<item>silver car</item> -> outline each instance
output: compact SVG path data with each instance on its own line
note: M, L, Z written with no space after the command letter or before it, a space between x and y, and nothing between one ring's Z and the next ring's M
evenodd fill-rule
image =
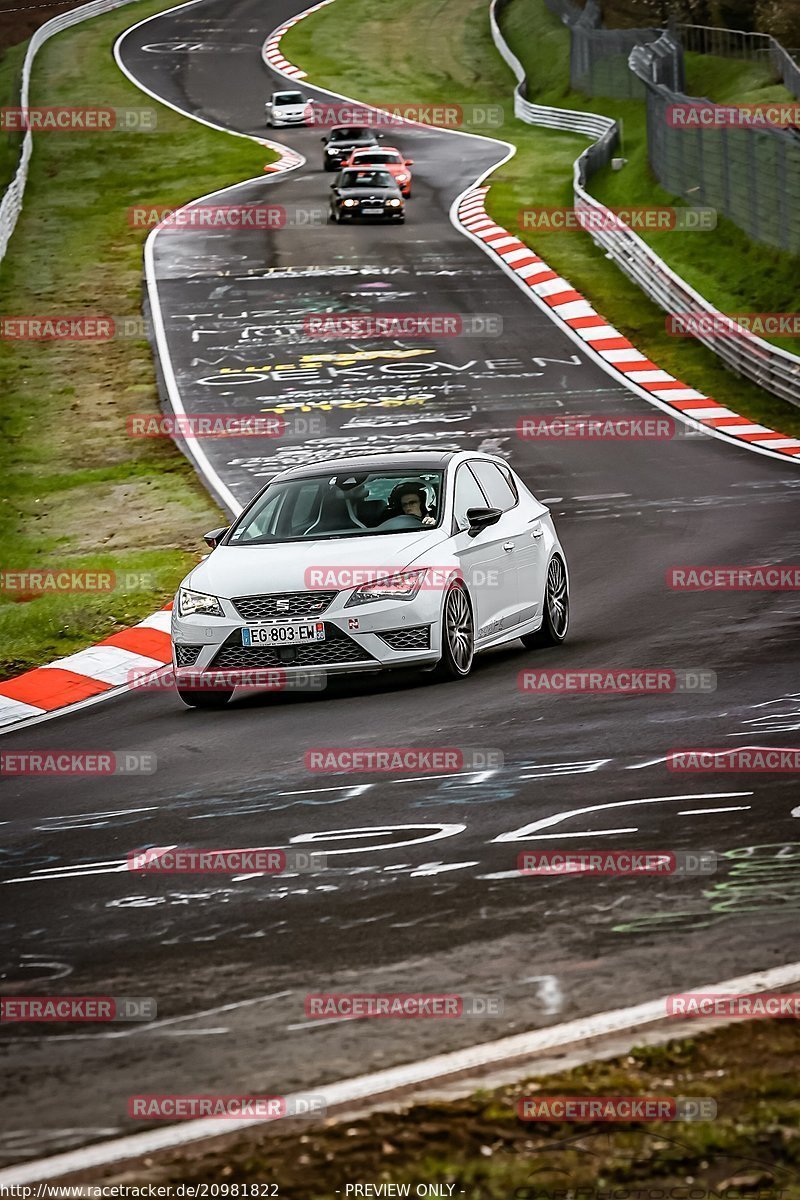
M282 91L273 93L270 100L265 103L265 122L268 127L278 127L292 125L305 125L309 121L312 111L311 104L300 91Z

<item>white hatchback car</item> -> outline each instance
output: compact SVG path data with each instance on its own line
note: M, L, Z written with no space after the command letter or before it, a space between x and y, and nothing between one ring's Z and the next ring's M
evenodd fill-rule
M308 123L312 115L312 106L305 96L301 92L295 91L273 92L269 101L265 102L265 124L270 127L280 127L290 125L304 125Z
M262 667L291 675L303 672L356 672L415 667L455 679L469 674L475 653L520 638L527 647L563 643L570 622L567 561L548 512L503 460L473 452L424 452L375 455L320 462L282 472L257 494L231 527L204 535L213 552L185 578L175 599L172 621L173 658L179 695L189 706L218 707L228 701L239 678L244 682Z

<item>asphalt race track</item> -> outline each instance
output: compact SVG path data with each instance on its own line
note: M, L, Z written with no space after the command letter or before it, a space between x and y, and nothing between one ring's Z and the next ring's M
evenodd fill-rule
M325 423L274 441L220 439L206 444L214 469L240 504L280 467L315 455L376 449L477 448L504 455L553 512L572 568L572 633L564 648L533 654L517 645L483 656L468 680L443 686L399 676L330 683L325 691L241 699L219 714L186 710L170 692L139 691L6 735L2 748L150 751L158 758L154 774L80 779L3 779L2 942L16 948L2 969L19 990L156 997L157 1021L105 1029L27 1025L0 1031L0 1057L7 1090L18 1098L0 1133L0 1162L11 1164L143 1127L125 1116L131 1093L290 1091L788 962L797 957L800 802L791 774L676 774L663 766L668 750L686 746L792 746L800 726L796 592L670 592L665 575L674 564L791 563L796 554L800 477L795 467L695 434L657 442L524 442L515 425L526 414L655 412L595 365L447 217L453 199L506 152L481 139L408 127L395 140L416 162L406 225L336 227L307 216L326 209L330 176L322 171L319 129L265 131L261 113L272 84L259 52L267 33L302 6L237 0L204 0L134 28L119 45L124 67L150 90L180 108L234 131L275 138L306 155L306 165L282 178L265 176L225 192L224 203L280 203L291 219L274 232L160 234L155 243L158 285L172 365L188 413L276 411ZM145 846L308 847L313 841L329 855L326 871L290 877L133 877L124 869L127 852ZM514 871L521 849L579 848L715 850L721 867L711 878L525 878ZM303 996L318 991L447 991L503 997L504 1016L443 1021L307 1021ZM500 315L503 333L393 344L316 340L304 332L303 317L323 311L392 311ZM643 696L542 696L518 690L518 673L530 666L701 669L717 673L716 691ZM505 765L439 776L321 775L305 769L304 753L313 747L386 745L499 749Z

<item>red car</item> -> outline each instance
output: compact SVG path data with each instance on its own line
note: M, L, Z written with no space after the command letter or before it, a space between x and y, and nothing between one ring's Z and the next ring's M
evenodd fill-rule
M394 178L403 196L407 198L411 195L412 174L409 168L413 163L413 159L406 159L396 147L378 146L354 149L349 157L341 166L350 167L378 166L382 169L388 171Z

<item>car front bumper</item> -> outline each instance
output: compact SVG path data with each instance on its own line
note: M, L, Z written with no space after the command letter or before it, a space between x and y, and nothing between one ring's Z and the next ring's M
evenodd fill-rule
M321 614L281 620L246 621L239 615L230 600L220 600L226 615L217 618L199 614L181 617L174 606L171 627L174 668L181 687L204 673L227 672L279 671L289 676L311 672L350 673L432 665L441 658L441 590L421 590L413 600L382 600L345 608L349 592L339 594ZM242 643L242 628L255 625L306 624L323 621L326 640L292 645L245 647Z

